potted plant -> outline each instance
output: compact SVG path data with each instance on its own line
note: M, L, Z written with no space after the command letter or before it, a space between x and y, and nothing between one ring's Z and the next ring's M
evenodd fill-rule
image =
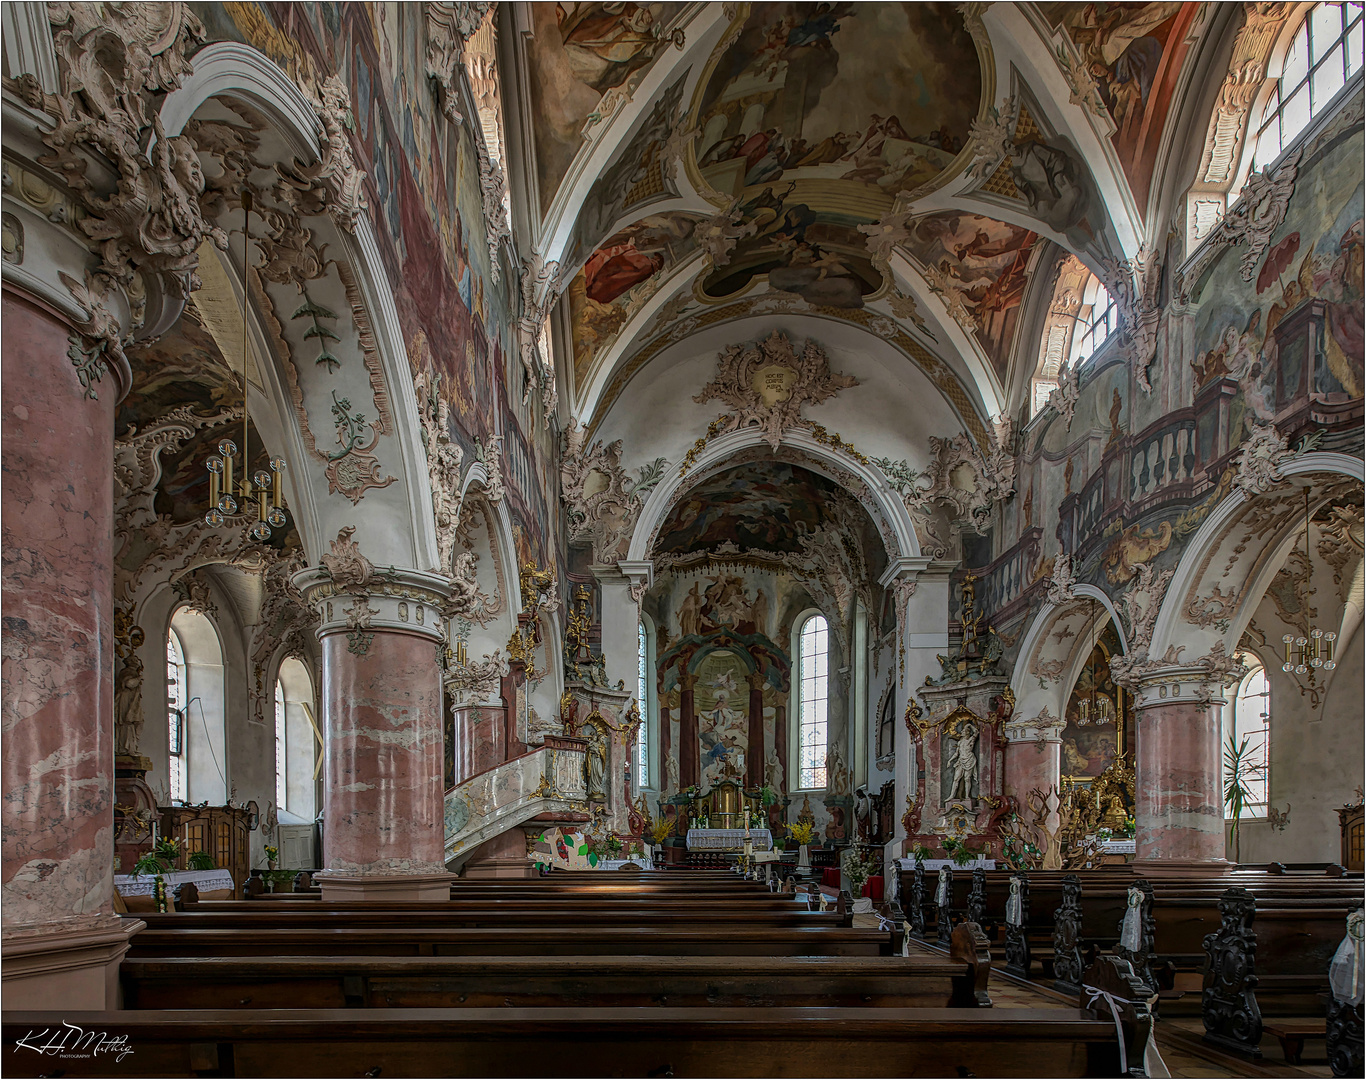
M146 874L154 875L154 895L157 912L167 912L168 905L164 875L170 871L171 866L179 856L179 842L173 838L163 837L156 842L151 850L140 856L133 868L134 879Z
M655 858L661 857L664 843L673 834L674 823L668 819L662 817L651 824L649 832L655 846Z
M941 839L941 845L944 849L947 857L957 866L961 867L969 864L981 856L982 852L971 849L965 842L950 837L946 837Z
M211 871L217 869L215 861L211 853L202 850L189 853L188 859L188 868L193 871Z
M265 845L264 850L269 870L275 871L279 853L278 847L270 845Z
M810 866L808 847L814 836L814 822L808 821L799 821L788 826L789 837L799 845L799 854L798 867L803 868Z
M1234 736L1230 735L1224 754L1224 765L1226 780L1224 792L1224 804L1232 821L1230 836L1234 849L1234 863L1240 862L1240 844L1239 829L1241 816L1249 801L1251 794L1247 784L1262 772L1263 765L1253 761L1249 745L1249 739L1245 736L1240 743L1235 744Z

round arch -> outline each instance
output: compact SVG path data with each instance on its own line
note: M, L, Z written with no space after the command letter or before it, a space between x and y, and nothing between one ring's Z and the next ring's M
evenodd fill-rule
M1240 639L1260 599L1283 561L1291 540L1303 519L1302 484L1292 492L1279 490L1263 495L1249 495L1240 488L1222 501L1199 528L1183 552L1162 601L1147 651L1151 657L1164 657L1172 646L1184 647L1186 662L1210 650L1220 641L1230 653ZM1336 480L1363 482L1363 461L1346 455L1328 452L1314 452L1296 456L1277 467L1283 478L1303 477L1320 492L1311 496L1311 510L1330 497L1324 490ZM1241 545L1234 532L1257 516L1264 520L1268 512L1285 518L1271 527L1258 552L1237 559L1237 565L1248 569L1242 582L1224 577L1217 555ZM1221 631L1213 618L1200 617L1202 608L1208 615L1215 598L1221 603L1217 621L1227 628ZM1186 614L1195 610L1204 627ZM1314 477L1325 478L1321 485L1314 485Z
M874 503L866 509L874 510L885 540L891 540L896 549L886 551L889 562L903 556L920 556L920 545L905 505L877 469L831 449L816 440L807 429L793 428L783 434L782 445L801 451L808 460L803 463L842 487L847 482L839 474L852 474L865 485ZM730 432L713 440L697 458L688 474L680 477L678 470L671 470L646 500L632 534L627 559L637 561L649 559L653 538L675 502L705 477L745 450L768 445L757 427L750 426Z
M360 214L353 234L342 229L326 214L309 218L309 229L355 268L355 284L364 305L383 384L374 391L392 398L393 441L398 449L398 462L385 461L386 468L403 474L385 489L372 488L368 495L404 505L402 527L394 528L389 514L356 514L353 507L337 507L322 471L312 467L303 428L301 392L296 384L291 392L268 328L275 316L249 303L252 343L258 356L272 358L263 375L269 385L266 399L275 421L256 413L261 436L288 448L288 460L296 466L285 473L290 506L309 560L315 564L340 526L355 523L363 547L374 561L409 563L419 569L438 565L435 523L430 512L431 492L406 347L369 216ZM323 126L309 100L289 76L254 46L224 40L209 45L195 55L193 73L162 102L161 121L167 137L177 137L205 104L213 99L239 100L260 111L270 121L270 130L302 161L317 162ZM247 289L232 258L221 261L242 305Z

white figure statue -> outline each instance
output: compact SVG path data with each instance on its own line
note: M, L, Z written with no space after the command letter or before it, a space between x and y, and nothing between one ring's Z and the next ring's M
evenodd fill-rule
M953 750L950 760L953 770L953 777L948 797L950 799L961 798L967 800L972 798L971 787L977 779L979 767L976 749L978 734L975 724L965 723L960 729L960 734L952 740Z
M605 799L607 795L605 785L606 761L606 744L601 732L595 728L586 755L587 781L588 799Z

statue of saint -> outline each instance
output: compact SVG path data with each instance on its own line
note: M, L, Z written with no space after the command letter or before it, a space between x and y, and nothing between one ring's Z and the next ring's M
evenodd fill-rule
M605 740L600 730L595 727L588 746L586 756L587 790L589 799L606 800L605 782L607 749Z
M953 748L950 760L953 770L953 777L948 796L949 799L961 798L967 800L972 798L971 788L978 775L979 768L976 749L978 734L976 726L966 722L961 728L958 737L952 740Z
M139 750L140 735L144 724L142 701L143 667L140 658L134 653L124 662L115 693L115 752L118 757L137 757Z

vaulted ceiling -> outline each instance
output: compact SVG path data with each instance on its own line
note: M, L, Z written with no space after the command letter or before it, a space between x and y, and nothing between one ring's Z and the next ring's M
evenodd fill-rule
M632 379L644 379L676 326L706 326L768 313L840 323L886 341L900 338L905 363L951 376L931 379L965 422L965 404L978 424L1017 407L1038 356L1037 331L1022 314L1048 305L1049 280L1066 251L1099 272L1136 255L1142 242L1161 238L1155 168L1185 94L1209 13L1197 3L1069 4L776 3L683 5L530 4L518 9L519 93L530 219L530 250L557 266L567 300L561 332L572 358L573 412L594 432Z

